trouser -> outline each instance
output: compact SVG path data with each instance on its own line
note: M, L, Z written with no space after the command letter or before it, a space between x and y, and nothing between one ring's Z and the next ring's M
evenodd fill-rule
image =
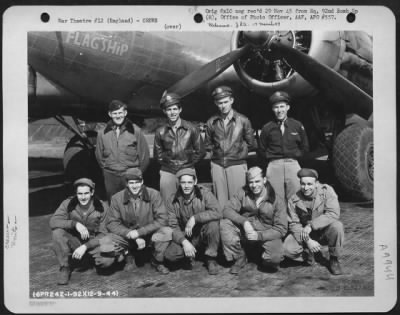
M171 196L177 192L179 186L179 182L175 174L173 174L169 172L160 170L160 193L162 198L165 203L168 201Z
M212 221L201 225L199 224L194 227L192 237L187 239L197 248L204 246L204 254L208 256L213 258L217 257L220 240L219 221ZM185 258L184 251L182 245L172 241L165 252L165 259L171 262L175 262L181 259Z
M318 242L322 245L328 245L329 251L330 256L340 257L344 241L344 231L343 224L339 221L335 221L326 227L320 230L313 230L310 234L310 238ZM304 248L307 248L307 245L303 242L298 242L293 235L294 234L289 234L284 241L284 255L289 258L293 260L299 261L303 261L303 254Z
M164 253L169 244L172 237L172 229L168 227L163 227L151 235L141 236L140 238L144 239L146 243L145 249L139 250L137 244L135 240L128 239L112 233L106 235L105 237L107 242L114 244L119 249L119 253L115 254L125 255L127 251L135 257L135 259L143 255L147 252L146 249L151 251L152 259L156 262L161 264L164 260Z
M112 196L116 193L126 188L126 180L123 172L114 173L104 169L103 171L105 186L105 188L107 196L107 200L110 202Z
M271 184L274 189L276 194L280 196L283 200L287 202L293 194L295 194L300 188L300 182L297 176L297 172L301 169L299 164L296 160L292 159L279 159L270 161L267 167L266 174L267 179Z
M234 165L227 167L223 167L211 161L211 173L213 185L214 192L220 204L221 208L225 206L228 200L232 198L235 193L246 184L246 178L247 164Z
M61 267L70 267L71 254L80 246L85 243L78 234L71 233L63 229L58 228L52 231L53 245L53 249L55 253L60 266ZM82 262L87 254L93 258L97 268L107 268L111 266L114 261L114 257L107 257L103 256L95 257L95 253L99 253L99 245L96 248L88 250L85 254L81 260ZM74 260L75 264L79 262L78 260Z
M250 241L245 238L245 233L243 228L239 227L230 220L228 219L224 219L220 221L221 240L223 251L227 261L233 261L245 255L246 255L243 246L250 246L253 250L254 245L259 248L262 248L261 258L266 264L277 265L284 259L284 255L282 240L278 239L266 241Z

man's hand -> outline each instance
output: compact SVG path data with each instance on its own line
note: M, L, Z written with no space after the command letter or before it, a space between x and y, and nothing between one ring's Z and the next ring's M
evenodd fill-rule
M243 225L244 230L246 234L246 238L249 240L258 240L258 234L254 229L250 223L249 221L245 221Z
M138 230L132 230L127 234L127 238L130 239L134 240L138 238L139 236L138 232L136 231Z
M195 225L195 220L193 215L188 221L185 228L185 234L190 237L192 236L192 230Z
M78 222L77 223L75 227L76 229L80 234L82 240L85 240L89 238L89 232L87 228L82 224Z
M82 245L79 247L73 252L72 257L72 258L77 259L81 259L85 253L87 249L87 246L86 245Z
M195 248L192 244L192 243L185 239L182 243L183 249L186 257L189 257L194 258L196 253L196 249Z
M309 234L311 233L312 229L310 225L306 225L302 230L300 234L300 236L301 240L307 242L309 239Z
M321 250L321 246L317 241L310 239L306 242L307 246L311 252L316 253L320 251Z
M141 250L145 248L146 244L145 240L141 238L136 238L136 242L138 247L138 250Z

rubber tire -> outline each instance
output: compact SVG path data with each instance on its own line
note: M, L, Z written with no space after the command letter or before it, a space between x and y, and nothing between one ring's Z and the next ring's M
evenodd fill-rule
M64 152L63 162L64 168L64 176L66 185L71 186L74 181L79 178L86 177L92 179L96 184L96 193L102 196L104 188L104 183L101 169L100 168L95 157L94 149L88 149L82 142L78 136L74 136L69 141ZM91 143L95 146L96 142L97 132L93 131L88 131L87 134Z
M373 200L374 185L373 184L373 163L372 170L368 170L368 150L372 156L372 164L373 162L373 129L366 125L354 124L344 129L334 140L332 159L334 171L336 176L344 190L349 193L352 197L365 201Z

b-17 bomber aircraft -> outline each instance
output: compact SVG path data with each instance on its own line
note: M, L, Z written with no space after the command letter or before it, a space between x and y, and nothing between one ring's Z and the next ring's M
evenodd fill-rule
M373 164L372 37L367 33L355 31L291 31L179 32L81 32L28 32L29 109L29 119L53 117L73 131L75 135L67 146L64 159L67 171L69 162L80 152L91 152L96 134L87 123L83 129L81 122L98 122L107 120L107 105L113 99L120 99L128 104L128 112L132 120L137 121L150 117L163 116L158 103L164 92L174 92L183 97L183 118L198 122L205 122L216 110L210 95L213 88L220 84L230 85L235 93L235 108L250 118L254 129L258 130L273 117L268 98L274 91L283 90L292 95L291 115L303 122L309 137L312 151L322 145L328 149L335 175L345 191L355 198L362 200L373 200ZM76 125L71 125L64 119L64 115L75 117Z

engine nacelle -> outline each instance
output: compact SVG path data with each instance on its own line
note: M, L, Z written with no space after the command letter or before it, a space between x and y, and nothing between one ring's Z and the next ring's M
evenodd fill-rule
M269 95L278 90L283 90L288 92L291 96L296 97L308 95L316 91L304 78L291 68L287 62L271 55L266 45L256 45L263 41L259 37L253 36L247 36L243 31L237 31L233 33L231 44L231 50L236 49L244 45L250 39L256 38L257 40L250 53L237 61L234 65L236 71L241 80L250 90L262 95ZM306 53L313 58L323 64L338 71L340 67L346 47L345 36L344 32L336 31L327 31L323 32L309 31L281 31L277 32L265 32L270 36L281 36L285 39L285 44Z

